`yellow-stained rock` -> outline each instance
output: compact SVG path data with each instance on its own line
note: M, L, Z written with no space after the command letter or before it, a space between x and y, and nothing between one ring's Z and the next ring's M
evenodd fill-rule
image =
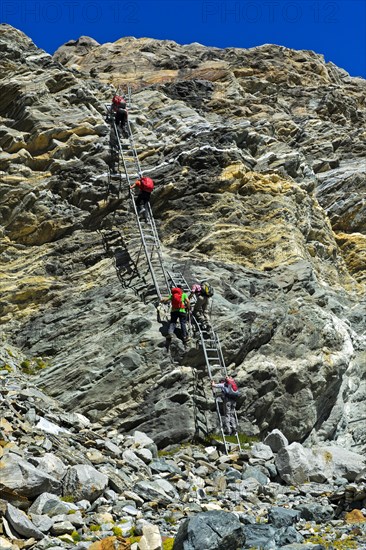
M90 550L127 550L131 547L128 541L118 537L112 536L114 537L107 537L99 541L93 542L89 547Z
M356 523L362 523L366 522L366 518L360 509L354 509L351 511L346 513L345 515L345 519L346 523L351 523L349 524Z
M349 234L345 233L336 233L335 236L337 243L341 250L349 271L356 276L358 281L362 282L366 282L366 235L359 233L353 233Z

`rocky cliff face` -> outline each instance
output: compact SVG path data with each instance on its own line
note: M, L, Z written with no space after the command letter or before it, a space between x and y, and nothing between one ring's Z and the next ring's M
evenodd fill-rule
M128 38L103 46L85 37L62 46L52 57L36 47L25 35L9 26L0 25L0 110L1 276L2 284L1 318L4 348L15 345L34 367L34 381L68 410L81 413L100 425L128 433L137 427L154 438L159 446L193 437L201 425L215 431L215 417L202 355L194 342L187 350L176 340L167 354L156 314L146 266L139 258L140 277L116 273L114 261L103 245L101 233L118 229L131 257L137 262L140 246L126 188L107 194L111 132L103 117L114 86L131 86L134 92L130 119L142 168L157 181L152 203L167 267L178 267L190 282L208 277L216 288L211 319L219 334L227 364L236 371L244 396L239 412L241 431L263 435L279 427L291 442L333 441L357 451L365 450L366 344L365 321L366 245L365 80L354 78L314 53L267 45L249 50L209 48L196 44L181 47L173 42Z

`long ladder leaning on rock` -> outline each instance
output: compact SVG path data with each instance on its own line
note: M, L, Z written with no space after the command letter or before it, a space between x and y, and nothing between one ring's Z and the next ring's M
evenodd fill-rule
M128 138L130 156L127 155L123 148L115 120L111 112L111 107L107 106L109 117L116 139L118 150L118 176L121 182L122 177L121 168L123 169L125 182L128 186L130 197L132 204L141 239L141 247L144 251L154 288L159 299L162 299L162 288L164 292L169 290L169 285L167 275L164 267L160 243L154 218L149 203L146 205L147 213L146 223L142 224L137 210L135 193L130 189L131 184L134 180L142 178L142 172L128 116L127 120ZM130 112L131 110L131 92L129 87L128 92L128 106Z
M140 220L136 204L135 194L130 189L131 181L142 176L142 172L131 129L129 119L127 121L129 147L132 157L128 157L124 152L114 117L109 117L117 141L119 156L118 168L120 182L122 177L119 166L123 167L126 182L128 186L133 207L141 238L141 245L144 250L151 276L158 298L162 297L161 290L164 286L169 293L172 286L182 285L185 292L190 293L190 288L182 273L173 273L166 270L164 266L159 239L155 222L150 205L147 204L148 221L143 225ZM191 319L194 329L199 336L200 341L204 355L208 375L211 383L214 376L226 377L227 371L218 334L212 329L203 329L199 321L192 314ZM218 419L226 455L228 452L231 444L225 434L220 406L223 399L212 389ZM128 87L128 102L129 112L131 109L131 91ZM238 434L236 434L236 445L241 451L241 446ZM134 170L129 170L126 162L131 162ZM107 105L108 113L111 116L111 107ZM191 302L193 306L196 298L192 296ZM235 417L237 423L236 410Z
M211 383L217 375L223 379L228 375L226 365L224 359L220 342L217 334L212 327L209 329L204 329L198 319L191 313L191 322L194 330L199 337L200 342L203 352L208 375ZM220 406L224 405L222 400L221 391L219 395L212 387L212 393L214 398L216 411L218 417L220 430L224 445L226 454L228 453L231 443L224 431L223 421ZM184 292L190 294L190 288L182 273L178 272L172 272L168 271L169 280L172 286L181 285ZM237 432L235 437L236 441L235 444L241 451L241 443ZM194 295L191 299L192 306L197 301ZM238 422L236 411L234 411L236 426Z

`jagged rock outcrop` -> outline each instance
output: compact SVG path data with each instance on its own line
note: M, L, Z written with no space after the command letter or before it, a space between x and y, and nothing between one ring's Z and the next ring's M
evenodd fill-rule
M109 126L104 122L105 105L110 99L114 85L132 85L134 92L130 119L142 167L157 183L152 203L167 267L179 266L190 282L209 277L215 288L212 321L219 334L226 362L236 373L244 395L239 414L242 431L264 435L279 427L290 441L335 441L357 452L365 448L366 434L364 425L366 360L365 309L365 80L352 78L317 54L268 45L248 50L207 48L197 44L182 46L167 41L127 38L103 46L85 36L62 47L53 57L38 49L22 32L1 24L0 128L2 299L0 312L5 345L3 364L13 368L6 341L28 354L25 365L46 392L60 400L67 411L76 411L106 427L128 433L140 427L161 447L216 428L210 389L205 374L203 356L193 343L187 350L177 341L172 346L170 356L166 354L145 267L139 258L141 277L118 279L111 257L105 252L99 230L121 229L130 254L136 259L140 246L126 190L108 194L107 172L111 163Z

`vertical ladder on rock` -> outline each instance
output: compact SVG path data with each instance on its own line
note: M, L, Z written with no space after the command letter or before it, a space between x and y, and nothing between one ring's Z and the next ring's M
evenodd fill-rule
M122 166L128 188L141 239L141 247L144 251L157 296L161 300L163 287L169 291L172 286L181 285L184 291L190 293L190 288L182 273L174 273L165 270L160 243L154 218L149 203L147 207L147 215L146 222L142 225L137 208L135 195L130 188L132 180L142 178L142 172L129 120L127 120L129 151L133 157L128 157L123 150L121 139L111 109L107 106L110 121L116 138L118 151L118 170L121 188L122 175L121 168ZM204 330L198 319L191 315L193 326L199 337L203 351L209 379L213 382L213 377L219 374L224 378L227 372L218 336L212 328ZM230 444L224 431L222 416L220 406L222 402L221 396L212 390L221 433L226 453L228 453ZM128 92L128 106L131 107L131 91L129 87ZM241 451L240 439L236 433L237 445ZM190 303L195 304L195 296ZM237 423L236 410L235 417Z
M228 375L219 338L217 334L212 327L209 329L203 329L201 324L192 313L191 315L191 322L196 333L199 337L205 360L208 375L211 383L217 375L223 379ZM212 387L212 393L214 398L216 411L218 417L220 430L224 444L226 455L230 444L227 436L224 431L223 421L220 406L220 402L222 406L223 404L221 391L219 395ZM171 286L181 285L184 292L190 294L190 287L185 278L181 272L167 272ZM236 444L241 451L241 446L238 434L236 433ZM194 295L191 300L191 305L196 302ZM234 412L236 423L238 425L237 413Z
M136 198L130 187L133 181L142 177L142 172L131 129L129 118L127 120L129 151L130 155L129 157L123 149L120 135L115 121L112 114L110 121L116 138L119 155L118 170L121 178L121 167L125 176L126 185L128 185L129 192L141 240L141 249L143 249L147 262L154 288L159 299L162 297L162 289L168 289L168 280L163 262L161 247L155 222L150 205L147 205L145 221L140 220L139 214L137 209ZM129 88L129 106L131 93Z

